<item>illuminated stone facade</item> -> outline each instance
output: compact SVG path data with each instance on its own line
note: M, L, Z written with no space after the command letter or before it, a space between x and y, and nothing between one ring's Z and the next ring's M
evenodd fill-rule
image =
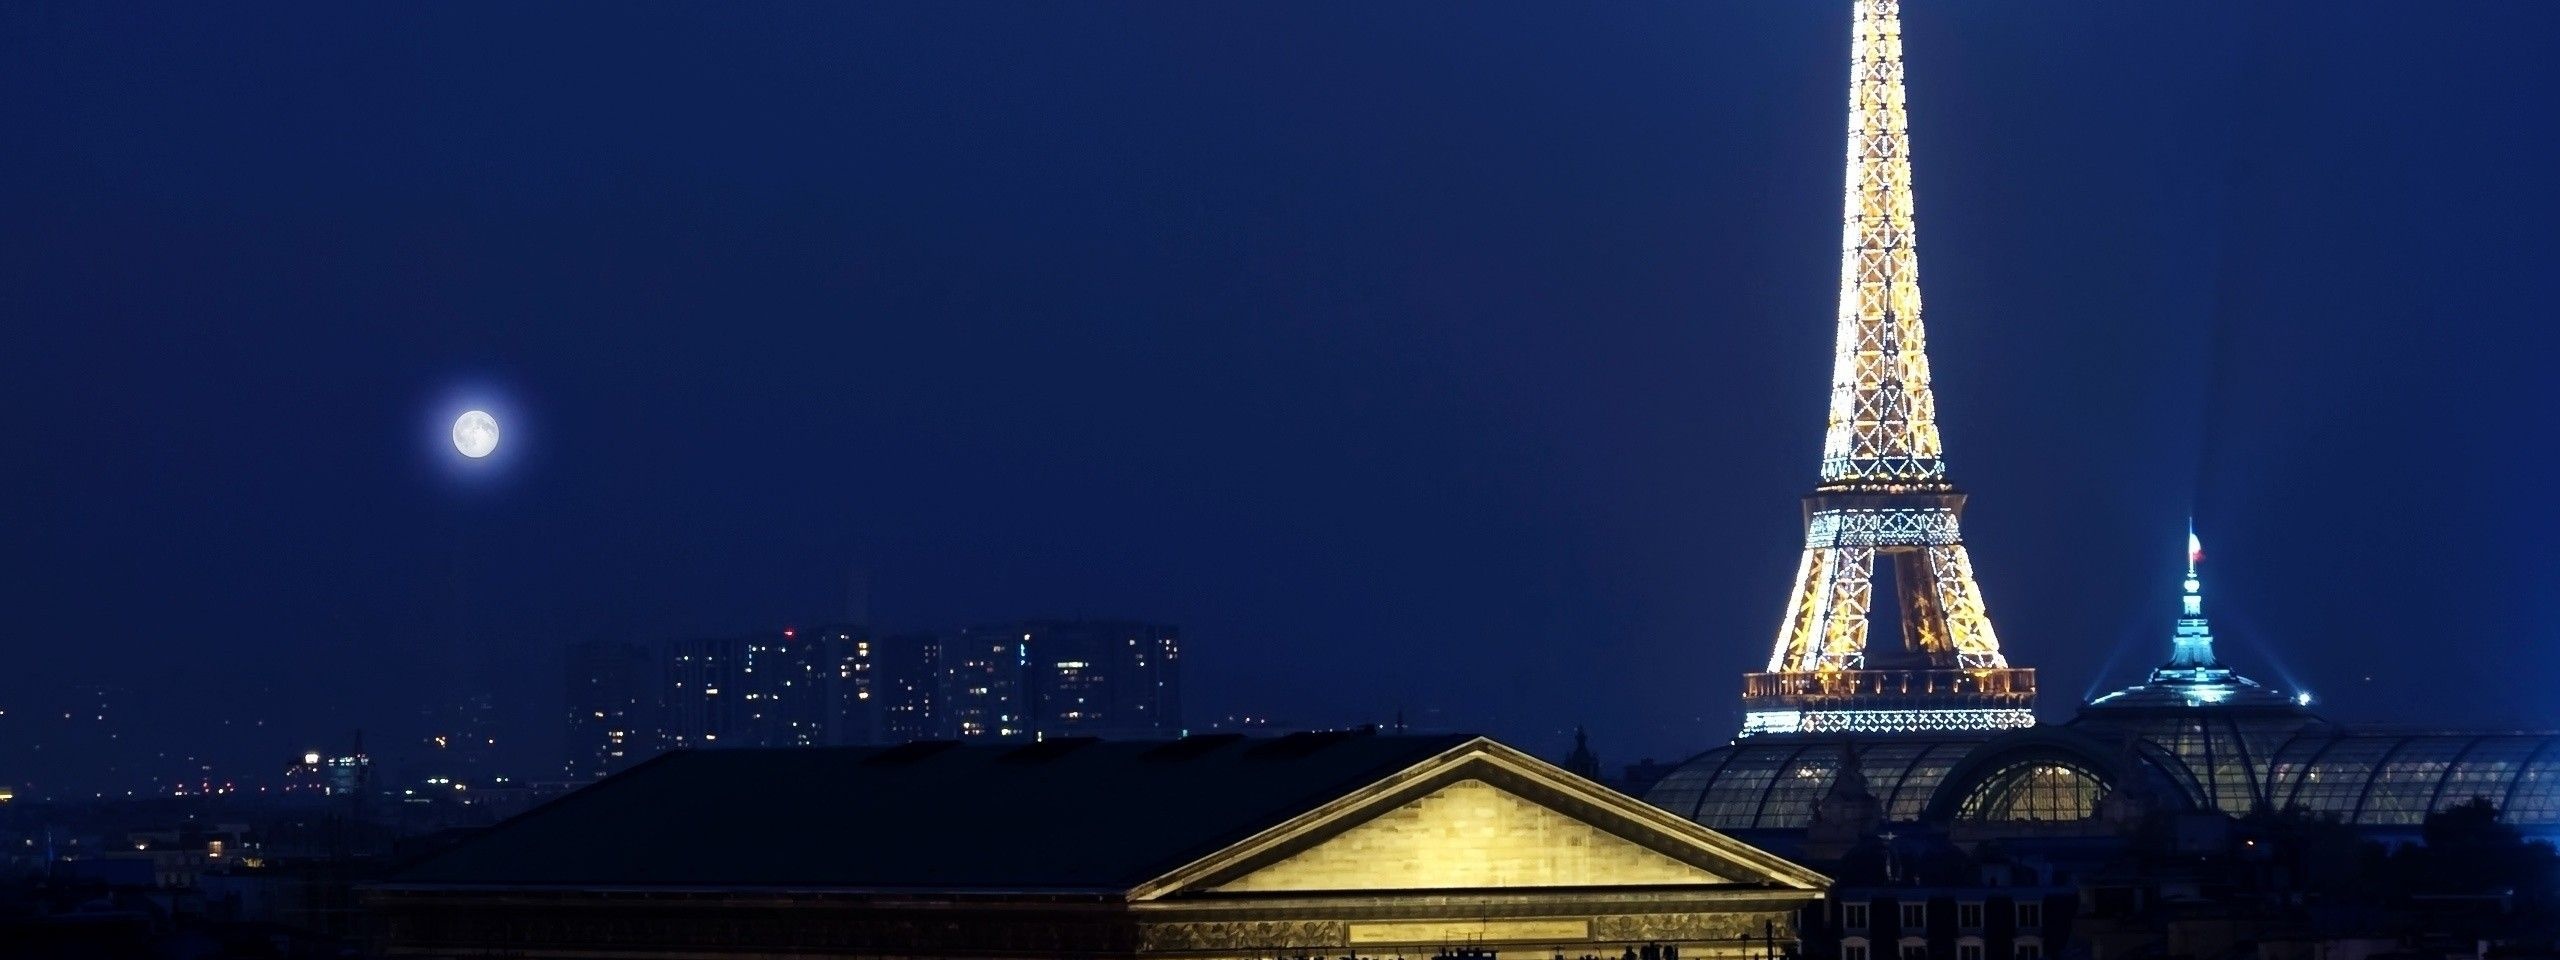
M1373 889L1611 886L1690 883L1701 879L1698 869L1479 780L1460 781L1385 813L1319 845L1215 888L1221 892L1254 892Z
M1160 743L1060 743L782 751L707 760L678 755L597 786L582 812L577 796L422 864L371 893L391 957L725 956L1274 958L1342 955L1426 957L1461 946L1516 960L1621 956L1628 948L1675 947L1682 960L1759 957L1794 941L1794 916L1826 886L1822 876L1483 738L1318 734L1259 741L1224 735ZM669 808L748 819L721 828L731 837L842 846L842 855L788 851L670 866L615 848L611 830ZM798 824L787 814L721 806L793 788L821 792L791 809L844 812L830 822ZM1164 814L1096 820L1097 784L1162 798ZM1022 798L998 823L973 818L981 790ZM1233 819L1200 807L1233 805Z

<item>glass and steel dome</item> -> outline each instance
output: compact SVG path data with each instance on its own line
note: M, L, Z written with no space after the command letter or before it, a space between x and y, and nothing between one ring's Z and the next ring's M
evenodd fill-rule
M2010 765L1967 790L1956 814L1961 821L1992 822L2069 823L2094 819L2100 815L2100 804L2114 789L2099 772L2066 761L2039 761Z
M1801 829L1809 824L1815 801L1825 794L1837 776L1844 752L1854 751L1872 794L1881 802L1888 820L1916 820L1953 767L1996 735L1988 731L1859 735L1853 742L1837 736L1772 734L1750 737L1690 758L1646 792L1647 802L1719 830Z
M2269 801L2271 766L2279 750L2305 735L2334 729L2307 710L2288 701L2258 706L2223 705L2209 706L2160 705L2146 698L2122 698L2090 704L2069 725L2092 735L2112 739L2135 738L2155 748L2154 759L2200 808L2242 815Z
M2509 823L2529 827L2560 827L2560 751L2553 748L2560 735L2429 733L2406 734L2342 733L2299 738L2285 745L2272 760L2270 780L2273 805L2326 813L2360 826L2414 826L2422 823L2426 814L2480 796L2497 804Z
M1843 757L1854 755L1884 821L2027 823L2048 825L2091 820L2105 796L2126 790L2179 810L2195 806L2155 747L2130 739L2112 740L2075 728L2047 725L2013 732L1866 734L1848 740L1836 735L1766 735L1749 737L1690 759L1652 787L1645 800L1713 828L1732 831L1800 830L1811 824L1816 806L1836 780Z
M1746 737L1692 757L1654 785L1644 799L1714 829L1740 831L1803 830L1836 778L1843 756L1854 755L1884 820L2047 828L2095 822L2106 799L2131 787L2153 808L2204 810L2239 816L2261 809L2299 809L2377 831L2416 827L2431 812L2481 796L2496 804L2510 824L2535 832L2560 833L2560 732L2389 731L2344 728L2315 716L2302 698L2264 687L2221 664L2201 608L2200 549L2190 532L2187 575L2171 658L2140 684L2097 697L2069 723L2003 732L1940 731L1857 735L1854 744L1835 734L1766 734Z
M2379 732L2343 729L2305 713L2271 716L2207 709L2137 717L2086 712L2071 724L1997 734L1862 735L1849 746L1835 736L1764 735L1710 750L1685 762L1647 791L1645 800L1716 830L1803 830L1835 779L1845 751L1854 754L1887 821L2059 823L2092 819L2102 798L2134 784L2157 806L2245 815L2256 809L2297 809L2374 829L2416 828L2428 813L2481 796L2498 805L2511 825L2539 832L2560 832L2560 733Z

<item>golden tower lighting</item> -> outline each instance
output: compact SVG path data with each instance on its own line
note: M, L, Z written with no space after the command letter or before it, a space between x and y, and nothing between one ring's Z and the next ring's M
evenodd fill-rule
M1765 671L1745 675L1746 734L1858 730L1997 729L2033 725L2034 671L2007 666L1959 532L1964 495L1947 481L1930 382L1915 255L1912 180L1898 0L1856 0L1854 18L1843 259L1832 389L1819 485L1805 499L1806 539L1795 587ZM1879 612L1895 615L1900 636L1869 644Z

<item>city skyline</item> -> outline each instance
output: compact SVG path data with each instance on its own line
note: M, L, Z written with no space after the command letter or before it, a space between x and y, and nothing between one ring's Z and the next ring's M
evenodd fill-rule
M268 25L197 13L139 27L75 10L0 48L26 149L0 162L5 313L27 333L2 380L27 429L5 494L30 508L13 546L17 652L0 710L75 682L131 691L140 729L183 730L203 716L263 723L316 746L479 691L540 724L567 644L605 634L661 640L768 629L841 606L848 569L871 569L882 623L924 626L1093 610L1184 625L1194 704L1322 724L1430 709L1537 750L1586 725L1609 762L1679 758L1731 732L1734 676L1764 660L1808 462L1834 294L1839 10L1823 4L1577 11L1258 10L1256 38L1200 13L1006 10L968 24L921 10L670 14L666 21L529 13L516 40L474 37L458 17ZM2487 494L2543 458L2500 426L2538 399L2537 267L2553 252L2537 168L2560 123L2532 106L2554 68L2523 49L2530 7L2489 5L2458 21L2380 5L2309 24L2198 1L2121 10L1929 7L1910 14L1933 323L1953 460L1982 505L1965 516L2009 654L2040 669L2050 712L2149 671L2181 567L2161 534L2194 513L2217 546L2215 625L2235 667L2350 718L2384 719L2402 697L2443 702L2448 722L2545 726L2539 553L2526 548L2552 508ZM508 469L478 482L448 472L448 428L470 394L496 397ZM2384 670L2411 637L2485 645L2515 665L2485 674ZM593 27L610 42L553 60L512 54ZM881 89L934 91L908 114L865 104ZM701 57L654 74L677 35Z
M363 758L375 771L374 787L395 792L422 784L507 785L553 790L619 773L671 749L890 745L914 740L1169 739L1197 732L1272 728L1270 719L1230 715L1183 716L1179 626L1126 620L1044 618L883 633L856 623L819 624L650 642L604 637L570 643L550 667L557 694L508 712L486 689L423 705L402 722L365 730L298 730L221 718L190 734L138 726L134 690L105 684L74 684L30 709L0 711L0 764L13 797L37 802L288 794L343 757Z

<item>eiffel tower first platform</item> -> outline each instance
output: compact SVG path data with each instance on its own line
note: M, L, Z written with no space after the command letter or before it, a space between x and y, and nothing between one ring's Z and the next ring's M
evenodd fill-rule
M2034 671L2008 666L1993 628L1959 528L1965 495L1949 482L1944 464L1926 353L1915 249L1914 207L1898 0L1855 0L1843 255L1835 356L1820 482L1804 500L1806 537L1795 586L1765 671L1746 674L1744 733L2004 729L2033 725Z

